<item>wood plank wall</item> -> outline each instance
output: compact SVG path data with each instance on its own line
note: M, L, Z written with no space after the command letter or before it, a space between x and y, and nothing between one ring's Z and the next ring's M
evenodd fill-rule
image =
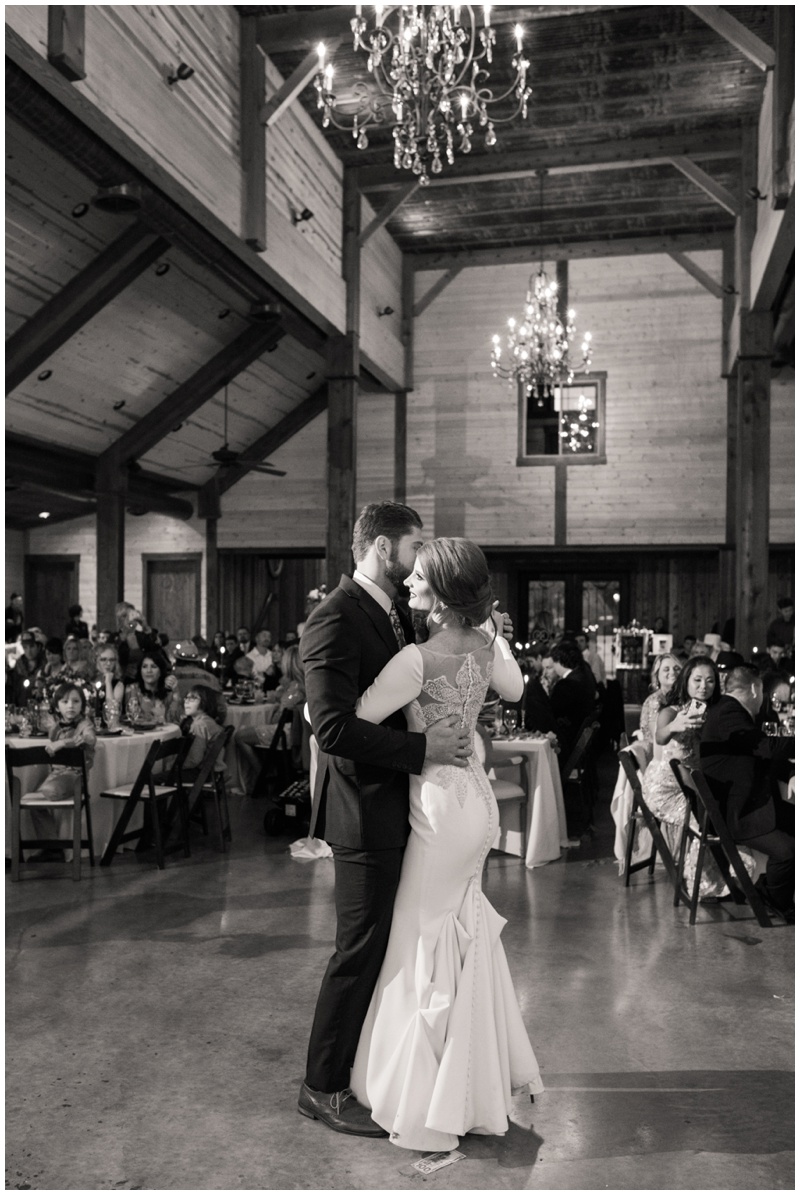
M155 5L86 5L86 79L73 85L232 230L242 235L242 179L239 156L239 20L235 6ZM260 256L342 331L345 296L340 254L342 166L306 113L295 102L269 131L267 143L267 251ZM402 359L398 321L376 320L373 315L362 328L362 351L386 373L399 378L398 364ZM393 273L399 253L385 231L376 235L365 255L378 297L399 312L399 267L396 271L394 300L389 294L384 273ZM46 58L47 6L6 6L6 23ZM195 68L194 76L170 88L165 78L181 60ZM282 76L267 58L268 93L280 86ZM291 209L313 211L313 220L293 225Z
M714 542L724 536L725 385L718 375L720 323L719 302L666 256L569 262L570 303L578 310L577 330L591 329L595 344L594 367L607 371L607 464L569 468L566 537L568 544ZM409 501L420 487L421 476L436 474L436 532L454 529L491 544L553 543L553 468L516 468L517 408L515 395L490 375L489 354L491 335L504 329L507 318L521 309L530 270L524 266L465 270L416 321L416 389L408 402L411 433ZM708 273L720 274L720 253L704 252L693 256ZM417 296L430 286L436 275L429 273L417 277Z
M222 552L220 556L220 595L221 629L234 630L241 624L253 630L265 628L272 632L274 639L283 638L288 631L296 631L297 624L304 619L306 597L310 590L320 585L324 574L324 561L322 557L282 557L257 553ZM269 594L272 598L267 606L264 601Z
M796 434L794 369L785 366L780 374L772 378L770 396L770 542L791 543L795 541L796 506L795 501L795 455Z

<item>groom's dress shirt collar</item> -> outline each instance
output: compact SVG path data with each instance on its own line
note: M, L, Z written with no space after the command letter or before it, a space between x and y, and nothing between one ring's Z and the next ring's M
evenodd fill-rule
M353 580L371 597L380 605L387 615L390 613L392 602L391 598L373 581L358 570L354 571Z

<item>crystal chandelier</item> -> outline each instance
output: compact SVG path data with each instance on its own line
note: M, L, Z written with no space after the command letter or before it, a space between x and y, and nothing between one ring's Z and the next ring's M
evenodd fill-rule
M492 339L491 365L494 376L525 385L529 394L536 394L540 407L546 397L552 401L555 384L571 383L577 368L588 370L592 359L591 332L585 332L580 348L581 362L579 367L570 357L570 347L576 333L576 312L572 307L563 313L559 308L557 282L549 280L541 259L539 271L530 275L522 319L509 318L506 342L508 357L504 358L500 335L495 334ZM540 174L540 224L543 211L544 170Z
M515 26L516 51L510 60L515 74L509 88L497 97L487 85L489 75L483 64L491 64L496 35L490 21L491 5L483 5L484 27L476 33L475 15L470 5L400 5L386 14L397 18L394 32L384 22L385 5L375 5L375 27L368 31L361 5L356 5L356 15L351 21L355 49L368 53L367 66L381 92L377 98L366 83L357 83L353 89L356 106L351 125L338 122L331 64L325 64L325 46L319 43L319 69L314 82L323 116L323 127L350 129L359 149L368 148L368 128L393 122L394 167L412 171L424 186L430 182L429 174L440 174L444 161L452 166L456 151L470 153L475 123L483 130L486 147L496 144L495 124L508 123L521 113L525 119L531 89L525 84L529 64L522 52L522 27ZM490 115L490 108L501 104L513 95L516 105L509 115Z
M556 282L549 280L542 264L539 271L530 277L522 319L509 318L506 342L508 358L504 359L500 336L496 333L492 339L492 370L495 377L524 383L530 393L536 392L539 397L552 396L554 385L560 382L572 382L577 365L571 363L570 346L576 331L576 311L570 307L563 319L558 307L558 287ZM591 332L585 332L580 349L583 370L587 370L591 364Z

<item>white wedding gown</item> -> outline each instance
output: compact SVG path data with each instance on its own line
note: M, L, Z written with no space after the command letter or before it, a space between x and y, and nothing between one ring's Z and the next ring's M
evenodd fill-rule
M427 765L420 776L410 776L410 835L405 853L386 955L362 1032L351 1077L353 1091L398 1146L421 1151L453 1150L464 1133L505 1134L514 1094L543 1091L538 1068L520 1013L500 936L505 923L481 892L482 867L498 829L498 808L483 768L473 754L467 768ZM360 700L356 713L376 724L402 705L411 729L421 730L446 715L457 714L472 733L489 685L508 700L518 700L523 682L504 639L491 643L488 633L486 646L466 655L439 654L433 645L408 646L395 656Z

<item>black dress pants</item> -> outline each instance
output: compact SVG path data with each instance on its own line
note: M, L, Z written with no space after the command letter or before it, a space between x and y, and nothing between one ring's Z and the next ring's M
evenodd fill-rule
M306 1082L315 1091L334 1092L347 1088L361 1030L384 957L391 926L395 895L399 881L404 848L370 851L332 845L335 873L335 904L337 919L335 950L322 980L308 1050Z
M794 905L795 815L794 806L786 801L778 799L775 803L776 811L776 827L768 833L753 838L737 840L741 845L753 848L767 855L768 859L765 877L765 890L768 898L780 911L788 911Z

